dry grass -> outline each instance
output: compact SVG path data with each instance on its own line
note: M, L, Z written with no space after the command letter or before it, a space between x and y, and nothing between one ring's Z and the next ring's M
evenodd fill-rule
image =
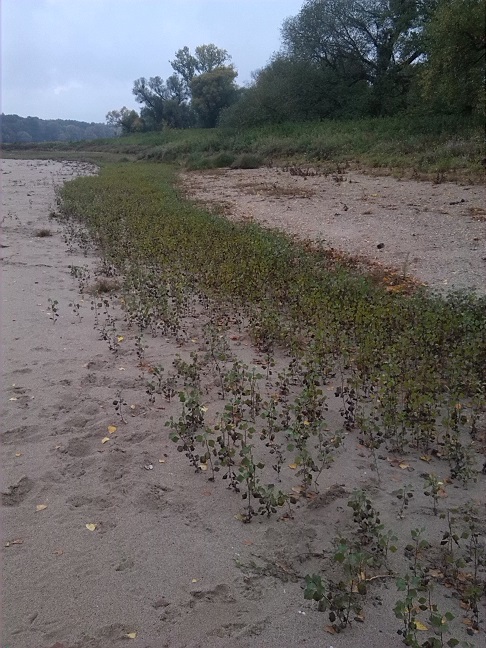
M255 182L246 182L238 185L238 188L250 195L259 195L277 198L299 198L308 199L315 195L315 190L296 186L292 187L279 185L277 182L273 183Z
M88 287L87 293L93 295L97 295L110 293L120 289L121 285L120 280L110 277L98 277L95 282Z
M40 229L35 232L35 236L41 238L48 237L52 237L53 235L52 231L50 229L46 228L41 228L43 229Z

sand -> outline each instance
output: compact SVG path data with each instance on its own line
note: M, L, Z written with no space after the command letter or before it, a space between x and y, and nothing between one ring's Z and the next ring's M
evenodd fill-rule
M333 538L352 529L348 498L354 487L367 489L382 514L383 523L408 539L410 529L422 525L437 540L446 524L431 512L430 500L423 495L421 473L446 469L433 458L431 466L410 455L405 470L385 456L381 462L381 488L377 483L372 459L353 433L348 435L333 467L321 475L318 496L299 499L291 519L285 516L257 517L248 525L240 521L244 503L220 481L211 483L204 472L197 474L170 440L166 422L181 410L177 400L158 395L152 403L146 392L151 367L163 364L167 376L178 353L187 360L191 352L204 353L201 315L186 317L184 336L144 336L142 359L135 329L128 326L116 292L108 294L108 314L114 332L107 345L87 291L81 296L79 279L72 276L71 267L85 268L92 283L103 270L95 249L79 250L58 221L48 219L55 207L55 186L77 175L96 172L92 166L61 162L2 160L2 176L2 388L2 648L109 648L123 644L140 648L269 647L348 648L362 646L389 648L402 645L392 608L398 597L393 578L386 572L370 584L363 619L336 636L327 632L328 617L303 598L303 576L324 569ZM485 513L485 476L466 490L451 484L441 507L474 503ZM265 356L252 347L246 332L233 330L231 351L248 364L261 368ZM397 501L391 492L408 482L416 485L416 496L404 520L397 521ZM202 385L210 424L222 407L209 372ZM329 426L340 426L339 404L329 383ZM465 636L456 600L449 597L439 602L457 614L459 631ZM393 560L392 572L407 570L402 548ZM288 460L283 470L284 488L295 482ZM123 399L122 421L112 401ZM50 230L51 236L36 236L42 228ZM484 635L468 639L480 646ZM276 362L285 365L284 354Z
M423 182L368 175L343 169L338 173L322 174L311 168L291 167L287 169L267 168L252 170L219 170L215 172L186 173L182 176L188 194L204 202L222 206L225 213L234 218L258 222L266 226L284 230L301 238L320 242L322 247L348 253L391 268L400 273L412 277L436 291L467 290L486 295L486 184L480 185ZM305 177L299 173L312 173Z

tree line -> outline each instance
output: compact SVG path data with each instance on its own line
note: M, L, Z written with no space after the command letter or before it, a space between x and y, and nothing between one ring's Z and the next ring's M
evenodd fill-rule
M124 133L167 128L212 127L219 125L237 126L330 118L352 118L393 115L416 110L461 115L485 115L485 102L486 6L483 0L306 0L298 14L285 20L281 29L281 48L263 68L253 73L252 84L242 89L235 84L237 74L228 52L211 44L197 47L192 54L187 46L179 50L171 64L175 73L164 82L160 77L136 79L132 93L142 106L140 113L124 108L107 113L107 122Z
M90 123L71 120L44 120L37 117L22 117L15 114L2 114L0 116L0 125L1 139L3 143L21 143L52 141L74 141L113 137L116 129L109 125L101 123Z

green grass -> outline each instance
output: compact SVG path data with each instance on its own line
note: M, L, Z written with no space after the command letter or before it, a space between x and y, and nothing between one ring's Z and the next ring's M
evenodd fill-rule
M187 293L204 295L245 313L257 343L278 344L299 353L310 348L314 354L332 359L342 358L358 382L378 396L406 401L411 425L458 402L474 402L477 407L484 399L486 376L486 301L466 294L452 295L446 298L421 292L408 296L391 293L384 286L339 264L323 253L295 242L283 234L269 231L254 224L236 224L193 205L179 197L172 166L150 163L107 165L98 177L80 178L65 185L62 194L64 216L81 218L91 231L105 256L125 273L128 286L138 291L138 306L157 312L167 307L167 293L180 305ZM166 300L160 309L158 299Z
M413 173L419 176L446 173L452 179L458 178L485 179L481 160L485 154L483 128L477 119L459 119L455 116L403 116L390 118L341 121L328 120L320 122L290 123L246 129L205 129L171 130L126 136L114 139L87 142L15 145L4 145L6 155L44 152L53 156L75 157L80 155L93 159L93 154L112 161L122 158L166 162L197 169L231 166L240 155L251 155L262 164L280 164L290 163L324 165L346 163L355 167L370 168L402 174Z

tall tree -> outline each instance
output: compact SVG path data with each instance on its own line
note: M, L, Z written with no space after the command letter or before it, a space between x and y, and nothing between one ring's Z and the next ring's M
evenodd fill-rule
M212 70L194 77L193 78L190 85L192 94L192 106L199 118L200 123L203 127L212 128L216 126L221 111L231 105L236 99L238 90L234 82L237 74L232 66L226 67L217 67Z
M388 112L387 104L390 93L400 96L405 94L408 88L408 77L411 65L423 55L421 32L431 0L307 0L298 15L285 21L282 28L284 51L288 56L329 68L350 84L365 80L373 87L375 113Z
M188 98L185 86L177 75L172 75L166 82L158 76L147 79L142 77L135 81L132 91L138 103L143 104L141 115L150 129L158 129L167 126L175 128L183 128L190 125L191 119L190 111L186 103Z
M477 112L486 115L486 6L483 0L439 0L439 4L425 32L425 41L427 48L427 61L424 67L422 80L426 98L432 101L435 107L450 112L456 111L468 113Z
M195 76L212 72L218 68L222 68L229 65L231 61L231 57L226 50L219 48L213 44L208 44L196 47L194 56L190 51L188 47L186 46L176 52L175 57L170 63L176 74L180 77L182 85L185 86L186 93L190 94L191 83Z

